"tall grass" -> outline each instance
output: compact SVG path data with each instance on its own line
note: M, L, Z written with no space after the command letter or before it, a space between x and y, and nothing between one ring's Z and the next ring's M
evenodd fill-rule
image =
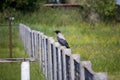
M120 26L113 27L109 25L98 25L93 27L87 24L80 25L78 26L54 27L45 27L38 24L39 25L31 25L32 27L45 33L46 35L54 37L55 40L56 38L56 37L53 31L57 29L61 30L62 32L65 36L67 40L71 47L73 53L77 54L81 54L81 59L84 60L91 60L96 71L103 71L112 72L116 69L117 72L119 68L119 54L120 56L119 52L120 44L119 38L120 32L119 34ZM110 67L111 66L113 67Z
M116 26L114 27L110 25L105 24L101 24L99 25L93 26L86 24L83 23L77 26L67 26L57 27L53 26L49 27L43 26L39 24L35 25L31 25L32 27L33 28L34 28L45 33L46 35L51 36L55 39L56 39L55 33L53 31L57 29L61 30L62 32L65 36L71 48L73 54L80 54L81 56L81 60L88 60L92 62L92 66L94 71L99 72L108 72L109 80L119 80L120 78L120 61L120 42L120 26Z

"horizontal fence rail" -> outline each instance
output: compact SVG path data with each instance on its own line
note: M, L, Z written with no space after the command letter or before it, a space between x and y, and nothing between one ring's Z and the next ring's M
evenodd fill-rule
M19 31L21 40L23 41L25 50L27 54L28 54L30 58L32 58L37 61L40 65L47 80L107 80L107 74L106 72L102 73L97 73L92 70L91 66L92 66L90 61L81 61L80 58L80 54L73 54L71 53L71 49L68 49L63 46L62 46L51 37L46 36L45 34L39 31L33 30L32 30L27 26L23 24L20 24L19 27Z
M0 63L9 62L23 62L27 61L34 62L35 60L31 58L0 58Z

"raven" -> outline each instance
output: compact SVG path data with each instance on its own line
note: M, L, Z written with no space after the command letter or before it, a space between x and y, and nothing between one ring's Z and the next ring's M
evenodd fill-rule
M57 35L57 39L58 41L61 45L67 47L65 48L70 48L66 40L62 34L61 35L61 31L57 30L55 30L55 32Z

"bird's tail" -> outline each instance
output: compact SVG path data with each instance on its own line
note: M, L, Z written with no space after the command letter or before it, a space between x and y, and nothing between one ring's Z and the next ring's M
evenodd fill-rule
M70 47L67 42L66 48L70 48Z

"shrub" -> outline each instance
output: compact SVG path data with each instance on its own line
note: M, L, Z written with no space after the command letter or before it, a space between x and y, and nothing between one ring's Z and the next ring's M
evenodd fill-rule
M80 4L84 7L85 11L89 12L88 13L92 10L94 10L101 16L106 18L107 17L112 17L116 15L116 11L115 13L116 8L115 1L117 0L79 0Z

